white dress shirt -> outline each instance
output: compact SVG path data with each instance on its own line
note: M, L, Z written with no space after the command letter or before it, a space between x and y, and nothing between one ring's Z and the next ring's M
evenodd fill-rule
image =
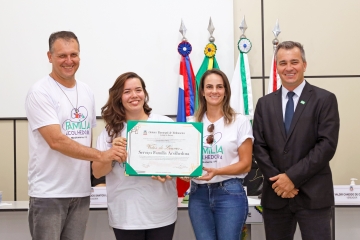
M293 90L294 94L295 93L293 97L294 105L294 112L295 112L297 104L299 100L301 94L304 88L306 81L304 80L300 85ZM289 92L286 88L282 86L282 107L283 117L283 121L285 121L285 110L288 99L287 93Z

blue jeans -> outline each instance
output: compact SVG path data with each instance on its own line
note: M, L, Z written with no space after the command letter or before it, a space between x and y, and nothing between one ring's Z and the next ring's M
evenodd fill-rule
M188 211L195 234L197 240L240 240L242 229L247 217L248 211L248 204L247 197L242 185L243 179L236 179L236 178L217 183L207 184L197 184L191 181L191 187Z
M40 198L30 197L29 208L29 216L28 214L29 226L31 235L33 240L80 240L84 238L87 220L89 213L90 197L68 198Z

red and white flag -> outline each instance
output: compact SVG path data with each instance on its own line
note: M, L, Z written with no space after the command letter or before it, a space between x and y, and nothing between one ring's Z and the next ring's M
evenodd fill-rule
M281 84L281 80L277 72L276 61L274 53L273 55L271 65L271 69L270 73L268 89L268 94L275 91L280 88Z

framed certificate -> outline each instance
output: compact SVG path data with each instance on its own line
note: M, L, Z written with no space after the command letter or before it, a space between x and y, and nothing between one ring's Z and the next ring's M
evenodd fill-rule
M128 154L125 166L125 173L131 176L183 176L194 177L201 176L202 172L202 145L203 135L202 131L203 127L202 123L153 122L147 121L128 121L127 126L127 150Z

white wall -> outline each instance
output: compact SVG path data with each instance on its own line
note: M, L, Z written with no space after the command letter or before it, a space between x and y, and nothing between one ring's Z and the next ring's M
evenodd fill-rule
M48 38L52 32L63 30L73 31L79 37L81 53L81 63L76 78L89 84L94 91L97 105L97 115L100 116L100 109L106 102L108 95L108 90L120 74L129 71L133 71L139 74L146 82L150 98L150 106L158 113L170 115L175 115L177 111L178 83L180 56L177 51L177 47L182 38L179 29L182 18L187 29L186 37L193 47L193 51L190 55L195 73L201 64L204 57L203 49L208 42L209 34L207 30L210 15L215 26L215 42L218 48L217 58L221 68L229 75L233 69L233 2L229 0L151 0L138 0L134 1L122 0L108 0L104 1L92 0L63 0L59 1L51 0L14 0L2 2L0 10L0 27L1 31L0 52L3 57L0 60L0 117L25 117L24 103L26 94L31 85L51 71L46 54L48 50Z

